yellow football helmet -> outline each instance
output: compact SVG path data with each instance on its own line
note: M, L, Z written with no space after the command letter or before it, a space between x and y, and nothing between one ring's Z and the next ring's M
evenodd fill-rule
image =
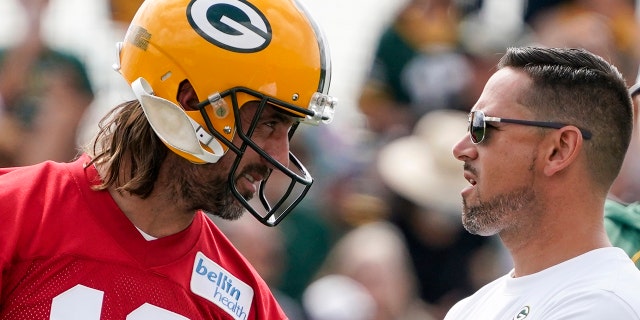
M268 225L275 225L302 199L313 181L302 164L290 153L290 165L281 164L253 143L251 137L237 128L240 110L245 103L253 101L275 105L290 114L300 117L300 123L327 123L332 120L337 100L328 95L331 73L330 56L325 38L313 19L297 0L146 0L133 18L123 42L118 44L118 58L114 66L130 84L156 134L169 149L196 164L214 163L230 149L238 155L229 180L233 193L257 219ZM252 148L292 180L286 194L273 209L263 191L266 180L260 185L260 199L265 209L257 210L237 192L232 178L246 147ZM184 81L189 81L200 101L196 108L186 108L177 101L179 88ZM288 197L297 182L304 186L293 200ZM230 143L236 134L242 139L243 145L238 147Z

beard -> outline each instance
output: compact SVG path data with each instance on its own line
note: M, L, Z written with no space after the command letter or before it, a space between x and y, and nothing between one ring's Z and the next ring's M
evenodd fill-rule
M219 217L226 220L237 220L243 215L246 209L240 201L235 196L229 181L230 163L221 160L219 163L195 165L181 158L176 157L177 160L170 163L170 171L174 178L171 184L168 188L170 196L177 197L176 201L183 204L190 211L201 210L208 214ZM258 170L267 170L266 167L255 165L249 165L233 178L233 183L244 174ZM241 195L248 202L253 196L253 192L246 192Z
M470 233L485 236L493 235L499 232L511 222L514 218L509 219L509 216L536 201L536 194L530 186L524 186L510 192L495 196L487 201L481 201L476 205L468 205L466 199L463 199L463 209L462 222L465 229Z

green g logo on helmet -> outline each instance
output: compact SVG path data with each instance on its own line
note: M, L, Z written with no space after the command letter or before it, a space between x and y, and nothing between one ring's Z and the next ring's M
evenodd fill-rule
M262 50L268 45L272 38L271 27L265 16L255 7L249 3L237 0L193 0L189 5L187 9L187 17L190 24L200 35L208 41L224 49L237 52L256 52Z

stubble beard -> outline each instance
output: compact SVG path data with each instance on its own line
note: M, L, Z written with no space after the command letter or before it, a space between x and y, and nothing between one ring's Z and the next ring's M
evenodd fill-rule
M483 236L489 236L499 233L513 218L509 218L515 213L535 202L536 198L535 193L530 186L524 186L510 192L495 196L487 201L479 201L477 205L468 205L466 199L463 199L463 209L462 222L465 229L470 233Z
M237 220L243 215L246 209L239 201L233 193L227 179L216 179L210 182L212 186L207 190L203 190L203 195L208 194L212 196L211 198L204 197L198 201L195 199L192 200L195 206L207 213L221 218L227 220ZM253 194L247 195L242 196L247 200L253 197ZM198 206L197 203L201 203Z
M196 165L184 162L183 163L174 165L171 172L175 178L169 189L177 197L176 201L185 205L189 211L194 211L201 210L208 214L216 216L226 220L237 220L244 214L245 208L234 195L228 180L229 168L221 163ZM250 199L254 194L245 195L245 199ZM211 177L211 172L220 173Z

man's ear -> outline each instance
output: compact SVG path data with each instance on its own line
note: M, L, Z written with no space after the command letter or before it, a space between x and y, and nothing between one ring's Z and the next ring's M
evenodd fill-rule
M180 83L176 99L180 104L185 111L192 111L196 110L196 105L200 102L194 89L189 80L185 80Z
M545 162L544 172L548 177L563 170L575 162L582 148L583 142L583 138L579 129L574 126L566 126L556 130L547 137L550 139L545 157Z

